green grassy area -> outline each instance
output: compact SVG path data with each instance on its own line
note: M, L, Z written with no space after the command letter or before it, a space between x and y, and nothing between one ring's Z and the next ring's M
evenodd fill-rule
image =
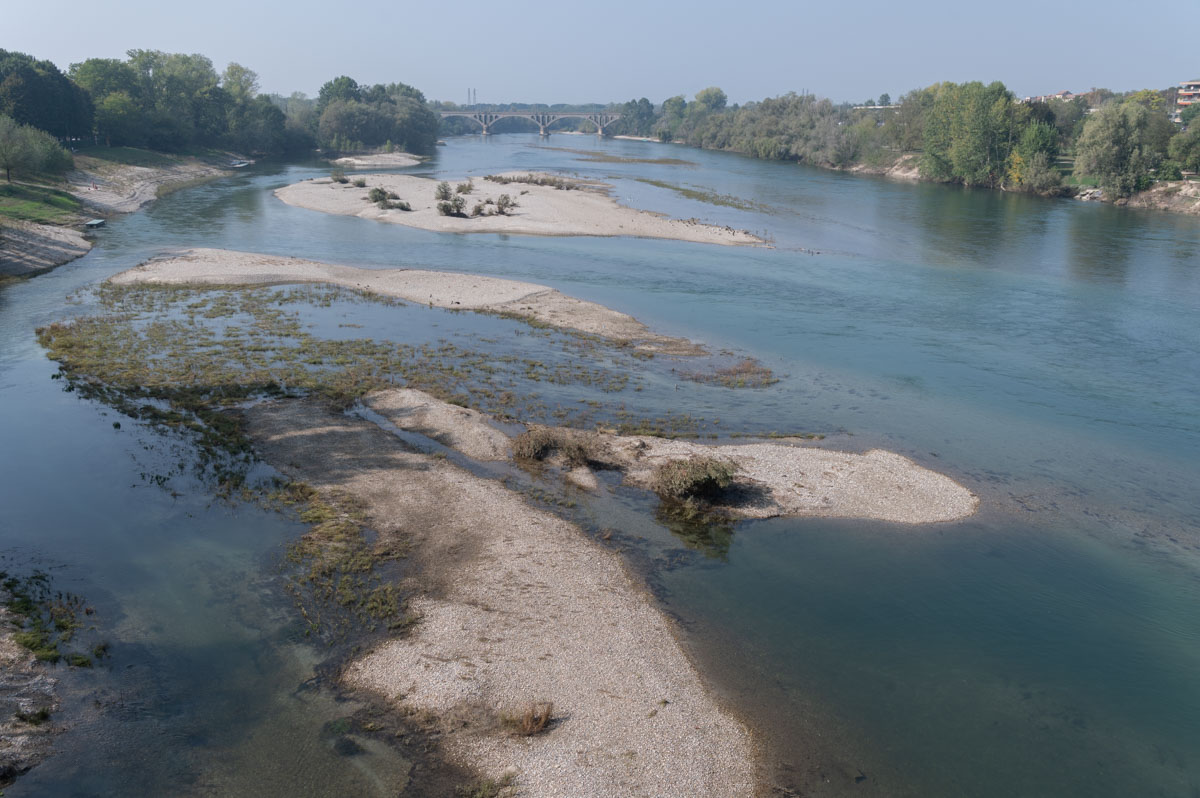
M0 183L0 219L35 222L46 224L69 224L76 221L83 204L67 192L54 188L23 183Z
M126 147L115 147L93 146L76 149L74 154L76 158L82 157L124 165L146 167L169 167L178 163L179 159L174 156L148 150Z

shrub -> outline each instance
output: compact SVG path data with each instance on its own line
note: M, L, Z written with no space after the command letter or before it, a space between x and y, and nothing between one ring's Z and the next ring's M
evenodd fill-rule
M345 184L349 182L349 180L341 169L336 169L331 172L331 179L334 183Z
M470 213L471 217L478 217L483 215L483 211L485 206L482 202L477 202L473 207Z
M389 194L385 189L378 187L372 187L368 195L368 199L373 203L386 203L389 198Z
M500 718L503 725L514 735L527 736L535 735L546 730L552 718L553 706L552 702L536 702L528 704L521 712L511 713L502 713Z
M607 448L596 435L582 432L577 433L553 427L533 427L520 435L513 441L514 459L536 461L542 460L557 451L571 467L590 465L605 465L609 460Z
M452 193L451 188L448 182L443 181L438 184L435 194L435 199L442 201L450 201L452 197Z
M1171 180L1182 180L1183 176L1181 167L1179 163L1168 160L1160 163L1156 173L1157 180L1173 181Z
M449 199L439 201L436 206L439 214L446 216L463 217L467 215L464 213L465 201L462 196L453 196Z
M511 198L508 194L501 194L497 201L496 205L497 213L500 215L506 215L511 208L516 207L516 203Z
M470 194L473 190L473 183L469 179L468 182L459 184L455 188L456 193L465 195Z
M676 500L714 498L731 485L738 468L732 462L711 457L694 456L688 459L667 461L656 467L651 478L651 489L662 498Z
M359 177L354 179L352 183L355 187L362 188L366 187L366 182L365 178Z

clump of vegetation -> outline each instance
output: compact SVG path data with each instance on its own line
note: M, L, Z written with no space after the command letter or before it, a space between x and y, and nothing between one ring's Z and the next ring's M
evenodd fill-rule
M508 793L507 788L513 783L513 776L507 774L498 779L484 778L478 780L467 786L459 787L456 791L457 798L500 798Z
M542 175L526 174L524 175L488 175L484 177L485 180L505 185L514 183L547 186L560 190L574 190L580 187L572 181L550 175Z
M19 711L15 713L15 718L20 721L32 725L39 725L47 721L51 714L50 708L42 707L36 710L27 712L25 711Z
M440 215L454 217L466 218L465 207L465 199L460 195L454 195L450 199L438 201L436 206Z
M515 438L513 442L514 458L518 460L531 461L542 461L555 452L562 456L571 467L577 467L589 465L606 466L611 460L607 447L597 434L552 427L533 427Z
M330 175L332 182L339 184L346 184L350 181L346 176L343 170L339 169L332 170Z
M655 468L651 478L651 489L663 499L680 501L689 499L710 500L716 498L732 484L737 468L733 462L712 457L694 456L687 459L671 460L663 463Z
M450 184L446 181L442 181L437 186L435 190L435 199L439 201L450 201L453 195Z
M82 203L69 193L58 189L21 183L0 183L0 218L47 224L68 224L75 220L82 209Z
M455 189L456 193L466 195L471 194L474 188L472 180L468 180L467 182L458 184Z
M26 577L16 577L0 571L0 601L12 615L19 628L13 635L14 641L31 652L39 661L56 663L65 658L70 665L78 667L91 667L91 659L85 654L68 650L83 624L79 617L94 614L92 608L86 607L82 598L72 594L51 590L48 574L36 569L32 574Z
M757 211L763 212L771 209L764 204L743 199L732 195L722 194L708 190L699 190L654 179L637 177L636 181L672 191L686 198L714 205L736 208L740 210Z
M368 194L368 199L382 210L396 209L410 211L411 207L406 201L400 200L399 195L380 187L373 187Z
M330 641L341 638L351 629L401 631L415 623L397 584L385 579L380 570L385 564L405 556L407 548L393 537L379 537L369 542L361 506L348 495L322 495L304 483L291 483L281 486L267 497L276 507L297 509L300 520L311 525L309 531L288 548L287 560L297 567L287 586L308 625L308 634L317 634Z
M531 702L517 712L501 712L500 717L501 725L512 734L518 736L533 736L547 730L551 722L553 713L553 702Z
M352 185L359 188L366 188L366 182L365 178L359 177L352 180Z
M731 365L704 372L685 372L680 375L685 379L705 384L713 384L731 388L763 388L775 384L779 381L772 371L755 359L745 358Z
M496 213L499 215L507 215L510 210L518 205L508 194L501 194L496 202Z

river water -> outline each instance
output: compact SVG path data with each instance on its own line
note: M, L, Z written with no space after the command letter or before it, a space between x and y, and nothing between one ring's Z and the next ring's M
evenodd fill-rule
M319 165L270 166L172 195L103 229L93 253L53 272L0 290L0 529L5 565L47 569L57 587L87 596L113 653L101 667L67 676L57 753L6 791L9 795L386 794L403 781L404 762L365 738L363 754L341 756L328 729L356 706L310 680L324 653L308 643L278 583L280 554L302 525L252 505L225 505L180 472L165 491L151 479L187 457L185 447L62 389L32 330L94 306L66 298L161 251L198 245L282 254L374 268L402 266L483 273L542 283L634 315L658 331L757 356L783 378L769 389L689 389L683 408L652 386L637 403L718 419L726 432L824 432L822 445L853 450L886 447L956 477L982 497L981 511L968 521L920 527L814 519L743 522L718 547L685 547L630 498L596 502L594 523L621 528L633 546L631 558L684 629L690 650L730 705L762 730L776 783L815 795L1194 796L1200 789L1200 342L1200 219L1098 205L887 181L660 145L572 136L456 138L413 172L453 178L519 169L551 169L607 180L623 203L768 234L771 248L731 248L652 240L436 234L287 207L270 190L327 171ZM668 186L698 191L726 205L686 196ZM688 163L638 163L668 156Z

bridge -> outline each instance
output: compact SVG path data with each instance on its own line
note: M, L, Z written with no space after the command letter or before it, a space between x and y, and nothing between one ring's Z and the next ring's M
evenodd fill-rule
M560 119L569 118L585 119L597 126L599 136L605 136L605 127L621 118L621 114L604 112L533 112L510 111L501 112L483 111L441 111L441 118L462 117L469 118L480 124L484 135L489 135L491 126L500 119L513 117L529 119L538 125L542 136L549 135L548 127Z

